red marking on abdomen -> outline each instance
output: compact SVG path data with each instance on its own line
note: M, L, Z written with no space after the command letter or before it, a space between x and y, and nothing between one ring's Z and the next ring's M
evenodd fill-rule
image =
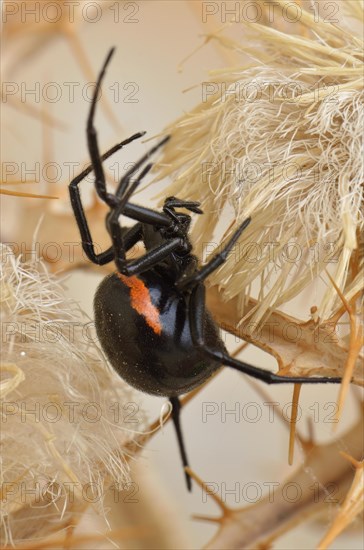
M131 307L144 317L147 323L157 335L161 334L162 329L160 321L160 317L158 309L152 304L150 293L143 281L134 276L128 277L118 272L117 275L124 284L130 288Z

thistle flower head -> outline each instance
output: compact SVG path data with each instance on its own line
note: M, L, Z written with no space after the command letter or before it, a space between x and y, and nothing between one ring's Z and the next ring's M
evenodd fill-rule
M74 301L66 298L61 284L48 274L42 262L33 260L24 265L6 246L1 246L0 289L2 332L1 374L0 391L2 419L1 439L2 445L2 480L3 493L2 538L4 543L22 539L25 533L29 536L29 521L20 520L27 516L26 510L35 509L38 517L44 516L45 532L51 529L54 513L60 528L77 502L85 506L91 503L101 506L104 489L114 483L120 490L129 480L128 456L130 452L126 445L132 441L135 429L142 430L145 422L144 413L140 411L130 388L109 368L96 344L92 324ZM39 537L41 530L37 521L34 526L34 534Z
M211 240L224 208L229 204L233 207L226 239L244 218L251 216L252 222L241 238L237 252L208 280L213 284L218 284L226 300L239 296L242 307L251 291L251 283L255 281L259 304L251 313L252 322L261 322L270 307L278 307L296 296L329 267L336 284L349 300L362 289L363 263L357 255L364 226L363 189L364 170L362 133L364 121L363 100L363 41L342 25L334 25L302 9L298 28L306 27L307 34L290 33L257 23L242 22L245 34L250 34L250 41L238 42L221 33L208 36L239 54L249 54L254 59L250 64L213 72L210 88L216 92L206 96L201 104L171 125L166 131L173 137L164 150L157 177L173 175L173 182L167 192L192 200L200 200L205 213L195 224L195 243L200 245ZM340 306L340 299L333 285L329 284L317 305L317 316L325 320ZM363 15L362 3L344 2L348 15L356 20ZM278 1L292 18L295 5L285 0ZM355 269L351 270L355 256Z

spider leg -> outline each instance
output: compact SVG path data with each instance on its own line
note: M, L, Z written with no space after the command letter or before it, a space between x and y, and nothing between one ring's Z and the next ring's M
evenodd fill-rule
M175 238L151 250L141 257L135 260L129 261L125 259L125 244L123 243L122 249L118 249L118 255L115 259L116 266L120 272L127 276L137 275L142 272L150 269L161 262L179 247L180 247L180 238ZM123 236L120 232L120 240L124 240ZM120 255L124 256L122 259Z
M169 400L172 406L172 418L174 425L177 437L182 463L184 468L189 466L181 428L180 421L180 417L181 405L178 397L170 397ZM185 471L185 477L188 491L192 491L192 486L191 479L188 473Z
M98 196L111 207L117 206L118 202L117 197L113 194L107 193L105 178L102 162L125 145L144 135L146 132L138 132L115 146L100 157L96 130L93 123L98 95L107 66L115 49L111 49L105 61L97 81L92 101L87 124L87 135L89 152L92 164L70 182L69 189L71 202L76 220L81 236L83 249L90 260L97 265L103 265L111 261L114 257L113 246L97 255L82 203L78 185L92 170L95 174L95 186ZM137 206L128 204L125 214L137 220L166 226L170 224L170 220L164 215L148 211ZM143 163L153 153L170 138L166 137L149 151L122 179L119 185L118 191L123 192L127 186L131 176ZM124 233L124 240L126 237L125 231L119 229L119 233ZM126 241L123 249L128 250ZM133 246L134 242L128 247Z
M124 195L128 187L131 178L146 161L159 149L170 139L170 135L165 137L153 147L149 150L129 169L121 179L118 187L115 194L116 197L120 198L124 197ZM125 202L129 199L132 193L140 182L140 178L137 185L128 191L128 197Z
M259 380L269 384L296 383L302 384L325 383L340 383L342 378L318 377L313 378L303 377L283 376L251 365L234 358L230 356L226 350L218 349L213 349L206 344L204 334L205 304L205 288L203 284L199 284L193 289L190 300L190 321L191 333L194 343L210 357L218 361L222 364L228 366Z
M94 125L94 119L97 101L102 82L108 65L114 52L115 48L112 48L106 58L97 80L93 96L87 122L87 138L88 148L95 176L95 186L97 193L101 200L102 200L111 207L115 205L115 195L107 193L105 176L102 164L102 160L99 151L96 129ZM134 135L125 142L128 143L142 136L146 132L142 132Z
M128 187L132 175L143 165L146 160L169 140L169 136L167 136L146 153L124 176L121 180L118 188L115 194L118 200L114 214L113 219L117 218L122 214L139 221L160 227L167 227L171 225L171 219L164 213L159 212L127 202L145 176L151 169L153 165L150 163L145 167L129 188Z
M89 260L98 265L103 265L110 262L114 256L112 247L98 254L96 254L94 245L82 203L79 188L80 182L89 174L93 171L93 167L91 164L70 182L69 186L70 200L81 237L83 249ZM142 133L137 133L113 147L101 156L101 161L104 161L127 144L144 134Z
M105 61L97 80L92 100L87 123L87 136L88 148L95 176L95 187L99 197L110 206L114 206L113 198L107 193L106 186L105 176L99 151L96 128L94 126L94 118L97 100L101 86L102 81L106 71L107 66L114 52L114 48L112 48L109 53Z
M201 282L205 279L214 271L221 265L225 262L231 250L236 243L241 234L244 230L249 224L252 218L247 218L240 226L235 232L222 251L214 256L211 260L198 271L187 277L183 278L176 284L179 289L185 289L188 287L192 288L196 285Z
M199 214L203 214L203 211L199 208L200 204L199 202L193 201L189 201L181 199L179 199L175 197L168 197L165 202L163 209L164 211L168 211L172 208L178 208L183 207L195 213Z
M167 227L171 225L171 220L169 217L162 213L151 209L127 202L123 210L123 215L127 216L133 219L141 222L159 227Z

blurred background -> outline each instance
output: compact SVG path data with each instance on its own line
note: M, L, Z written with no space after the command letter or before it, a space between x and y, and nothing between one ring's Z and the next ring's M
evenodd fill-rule
M59 196L58 200L37 199L1 196L1 241L27 248L34 237L50 261L50 268L62 278L68 294L92 317L93 293L106 272L74 268L79 254L79 238L69 205L67 184L89 162L85 129L95 79L110 48L116 45L116 52L108 69L97 110L96 121L101 152L137 131L147 130L144 140L132 144L107 162L109 182L116 180L152 145L145 140L157 135L170 123L202 100L202 82L208 80L208 71L231 65L234 61L231 53L209 42L201 48L205 34L219 29L224 22L223 3L233 10L235 3L187 1L104 1L68 2L66 7L59 2L4 2L2 67L3 71L1 131L2 135L2 188L15 189L8 184L20 180L29 182L17 186L15 190ZM292 387L264 388L266 399L256 391L245 377L225 369L183 410L182 421L191 466L204 481L215 484L230 507L242 507L257 502L266 495L269 482L282 482L304 459L297 444L294 466L287 466L289 422L280 420L267 403L277 403L289 418ZM148 444L138 461L132 464L132 476L138 487L132 499L110 493L105 502L108 523L91 508L78 529L85 532L103 532L108 526L114 529L135 524L149 524L151 519L165 524L164 548L199 548L209 540L216 530L215 524L192 520L191 514L218 515L216 504L195 484L191 495L186 489L173 427L169 423ZM307 418L311 418L318 443L332 439L332 417L338 390L333 387L303 387L300 400L301 414L298 423L299 432L307 435ZM322 520L300 525L279 539L276 548L314 548L331 518L326 512ZM158 206L158 193L168 194L168 181L148 186L139 192L135 201L148 206ZM160 416L164 400L136 393L136 404L146 411L151 422ZM362 547L361 533L354 529L346 532L335 541L332 548L353 549ZM275 361L265 353L250 347L244 352L244 359L265 368L275 368ZM351 424L356 414L355 405L348 400L337 434L343 433ZM82 187L85 204L94 209L90 178ZM127 548L159 547L156 543L141 540L126 543ZM96 229L96 241L101 247L108 241L100 222ZM304 297L288 307L288 312L299 317ZM226 336L228 347L232 353L240 342ZM112 544L94 542L94 547L113 548ZM69 257L70 246L73 242L76 257ZM311 294L319 291L317 286L309 290Z

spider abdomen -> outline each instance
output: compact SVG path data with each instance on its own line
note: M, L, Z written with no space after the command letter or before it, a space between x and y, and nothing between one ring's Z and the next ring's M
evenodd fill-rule
M170 397L185 393L200 385L217 369L222 365L212 360L195 345L192 339L188 311L188 295L178 292L172 283L152 270L136 276L127 277L118 272L105 278L101 283L96 293L94 302L96 331L101 344L112 366L125 381L136 388L150 394ZM205 316L205 337L207 342L216 347L224 348L215 323L207 312Z

